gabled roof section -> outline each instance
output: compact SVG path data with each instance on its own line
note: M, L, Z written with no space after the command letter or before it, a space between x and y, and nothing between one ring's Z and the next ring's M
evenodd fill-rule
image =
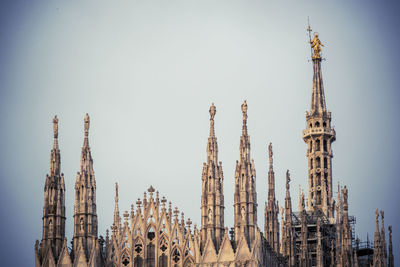
M221 245L218 257L218 262L234 261L235 256L234 253L230 240L227 233L229 229L225 228L225 231L223 239Z
M217 261L217 256L215 248L213 243L212 240L209 235L208 235L206 244L204 250L202 259L202 263L212 263Z

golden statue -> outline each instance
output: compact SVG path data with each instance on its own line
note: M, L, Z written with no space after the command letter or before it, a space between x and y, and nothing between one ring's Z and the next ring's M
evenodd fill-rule
M312 47L314 51L314 55L313 58L320 58L321 46L324 46L321 42L318 37L318 33L314 33L314 37L312 41L310 42L311 46Z

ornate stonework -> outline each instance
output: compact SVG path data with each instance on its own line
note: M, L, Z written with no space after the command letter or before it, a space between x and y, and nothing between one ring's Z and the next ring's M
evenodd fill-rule
M339 186L336 201L333 196L332 179L332 143L337 136L331 125L331 114L326 107L321 68L321 42L316 34L311 43L314 53L312 57L314 74L313 79L311 107L306 116L306 128L303 132L303 139L307 146L308 176L308 199L300 189L298 212L293 212L290 191L290 172L286 171L286 196L280 212L275 193L275 177L272 144L268 146L269 167L267 200L265 204L264 234L257 222L257 197L255 164L250 155L250 139L247 126L248 106L245 100L241 107L243 124L234 178L234 226L229 231L224 221L224 180L222 164L218 159L218 146L214 128L217 109L213 103L210 108L210 132L206 149L206 158L201 176L201 223L199 228L189 219L185 220L184 213L175 208L151 186L130 210L120 215L119 204L118 184L115 185L115 207L111 232L107 230L105 238L99 237L96 201L96 183L89 141L90 118L87 113L84 119L84 139L81 155L80 166L75 185L74 228L71 250L67 246L65 235L65 193L64 176L60 171L61 161L58 143L58 117L53 118L54 143L50 158L50 174L45 177L42 240L35 243L35 263L37 267L74 266L178 267L203 266L211 267L296 266L302 267L321 266L394 266L392 247L392 227L389 225L389 253L386 244L383 210L379 212L382 221L379 229L379 214L376 210L376 230L372 247L363 245L354 236L355 218L348 214L348 188ZM279 224L279 211L282 219Z

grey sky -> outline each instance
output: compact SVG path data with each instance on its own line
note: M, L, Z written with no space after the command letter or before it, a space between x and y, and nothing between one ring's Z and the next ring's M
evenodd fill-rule
M400 262L400 216L397 204L400 185L397 168L400 161L398 134L399 130L399 26L399 6L388 1L329 1L265 1L163 1L95 1L2 2L0 21L0 189L1 235L0 250L8 265L34 265L33 248L36 239L41 239L41 222L45 176L49 169L50 150L52 145L52 118L56 113L59 118L59 141L66 188L67 238L71 241L74 192L74 186L83 140L83 117L87 111L91 117L90 140L97 183L97 199L99 222L99 232L102 236L112 223L115 181L120 183L120 209L128 210L151 184L196 223L200 222L201 173L209 130L209 106L213 101L217 108L215 122L219 148L219 158L223 163L225 194L225 222L230 228L233 223L233 178L235 162L239 156L239 139L241 132L241 104L245 98L248 104L248 127L251 138L251 152L257 170L258 224L263 229L264 204L267 193L267 143L273 142L277 197L283 205L286 168L291 170L293 207L297 208L298 184L307 189L306 146L300 137L305 125L305 112L310 107L312 71L306 26L309 15L312 28L319 33L324 47L323 75L327 105L332 115L338 140L333 144L333 180L349 187L350 212L357 217L356 232L365 241L367 233L373 239L376 208L385 209L385 226L393 225L395 261Z

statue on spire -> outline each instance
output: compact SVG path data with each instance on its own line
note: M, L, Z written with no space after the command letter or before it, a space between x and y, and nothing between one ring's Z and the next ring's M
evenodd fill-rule
M321 53L321 46L324 46L321 42L319 38L317 37L319 36L318 33L314 33L314 37L313 39L310 43L312 48L313 48L314 52L313 58L321 58L320 51Z
M291 178L290 180L290 174L289 170L287 170L286 175L286 189L289 190L290 188L290 182Z
M57 117L57 116L56 114L53 120L53 124L54 138L58 138L58 121L59 121Z
M116 181L115 186L115 202L117 203L119 198L118 193L118 184Z
M269 158L270 168L272 168L273 164L273 155L272 144L271 141L268 148L269 152Z
M214 119L216 112L216 108L214 104L215 103L212 103L209 110L210 114L210 120L214 120Z
M90 118L87 112L84 119L84 124L85 134L87 135L89 130L90 122Z
M247 118L247 104L246 99L243 104L241 106L242 111L243 115L243 120L246 120Z

